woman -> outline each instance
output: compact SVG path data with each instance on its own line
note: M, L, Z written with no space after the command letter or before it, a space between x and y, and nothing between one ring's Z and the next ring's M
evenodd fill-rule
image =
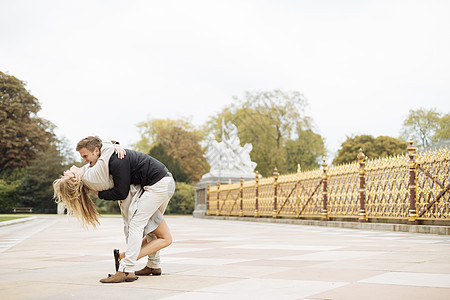
M73 166L68 170L64 172L63 176L59 179L54 181L53 185L55 194L55 198L57 202L62 201L71 213L75 215L85 227L90 226L96 227L99 223L98 219L99 215L94 204L88 195L91 190L95 192L111 189L114 185L112 178L109 173L108 164L110 157L115 151L119 157L123 157L126 153L122 147L105 142L102 142L101 155L95 165L91 167L87 164L80 168ZM157 210L150 219L144 230L144 234L138 259L148 255L148 262L145 268L136 272L136 275L160 275L161 273L159 254L159 250L171 244L172 238L168 227L162 216L162 212ZM124 229L125 237L128 238L128 226L133 215L136 209L137 201L143 189L138 185L131 185L129 194L126 199L119 201L119 204L124 223ZM116 269L118 269L119 260L125 256L124 252L119 254L118 250L114 250Z

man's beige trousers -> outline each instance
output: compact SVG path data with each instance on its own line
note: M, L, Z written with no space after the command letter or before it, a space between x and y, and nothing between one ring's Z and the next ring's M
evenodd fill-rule
M172 177L165 177L151 186L145 186L144 191L140 198L137 201L136 209L130 221L128 230L127 249L125 253L125 257L120 262L119 271L126 272L135 272L135 264L140 251L145 226L146 226L151 216L159 209L161 213L164 213L168 203L175 190L175 183ZM149 267L159 267L159 253L149 256ZM153 261L156 264L152 265Z

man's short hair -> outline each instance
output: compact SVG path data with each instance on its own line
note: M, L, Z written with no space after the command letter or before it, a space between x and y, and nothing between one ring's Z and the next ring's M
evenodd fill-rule
M95 148L98 148L100 150L102 146L102 141L99 137L95 136L89 136L79 141L76 147L76 151L78 151L82 149L83 148L85 148L90 151L93 152Z

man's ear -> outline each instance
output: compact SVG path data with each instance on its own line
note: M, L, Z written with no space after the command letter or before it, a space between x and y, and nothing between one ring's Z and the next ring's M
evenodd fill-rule
M100 156L100 152L99 148L95 147L97 148L95 148L93 153L98 157Z

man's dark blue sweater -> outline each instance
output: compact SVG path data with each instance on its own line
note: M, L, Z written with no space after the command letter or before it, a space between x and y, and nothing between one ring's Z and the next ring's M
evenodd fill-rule
M152 185L167 175L168 169L158 160L148 155L138 152L126 149L126 154L123 159L119 159L117 155L113 154L109 161L109 173L113 176L114 188L107 190L98 192L99 198L107 200L124 200L128 195L130 187L130 184L138 184L142 187Z

